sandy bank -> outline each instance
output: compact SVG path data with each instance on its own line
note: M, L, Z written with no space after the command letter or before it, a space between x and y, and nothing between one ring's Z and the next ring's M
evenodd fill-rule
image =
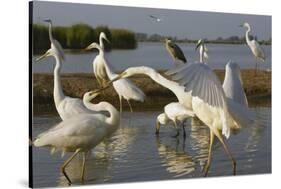
M136 110L144 109L148 110L155 110L172 101L177 101L173 93L151 80L148 76L140 76L132 77L131 80L137 84L145 93L147 97L144 103L132 102L133 108ZM263 71L258 72L257 76L254 76L256 71L252 70L242 70L242 77L244 84L244 89L249 99L250 103L264 103L265 100L268 105L268 100L270 103L271 95L271 72ZM43 105L47 105L52 109L54 108L53 99L53 74L33 74L33 95L34 111L41 111ZM83 94L89 90L97 88L97 84L93 74L87 73L76 73L74 74L63 74L61 78L65 94L72 97L77 97L82 98ZM97 96L97 101L107 101L111 103L117 107L119 107L119 102L118 97L113 88L111 87L98 97ZM219 78L223 81L224 75L224 70L217 70L215 71ZM123 106L126 110L128 108L126 103L124 102Z

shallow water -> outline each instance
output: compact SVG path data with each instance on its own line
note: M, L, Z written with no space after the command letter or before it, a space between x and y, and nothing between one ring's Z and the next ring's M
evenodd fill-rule
M167 69L174 66L172 59L166 50L163 43L152 43L142 42L144 43L139 43L138 48L133 50L113 50L105 54L109 64L117 71L120 71L132 66L149 66L156 69ZM255 59L246 44L241 45L225 44L206 44L209 50L209 64L212 68L219 69L224 69L226 63L230 60L236 61L240 66L242 68L255 68ZM66 53L66 60L63 65L62 70L63 73L91 73L93 69L92 62L97 53L92 52L88 53ZM53 71L54 59L52 58L47 58L33 65L33 73L49 73ZM189 63L190 62L199 61L199 55L198 51L195 51L195 44L180 43L180 45ZM265 63L259 65L259 69L267 69L271 70L271 46L262 46L265 52L266 58ZM33 56L33 63L35 60L39 55Z
M209 131L207 127L192 121L187 123L185 128L187 135L186 140L184 140L181 133L178 138L171 137L175 132L172 126L161 127L159 138L154 135L155 118L161 112L137 112L133 113L123 112L121 126L114 135L99 145L88 155L86 165L86 184L110 183L125 182L158 180L169 179L202 177L202 170L207 158L209 138ZM240 132L233 135L227 140L230 149L237 161L237 175L271 173L271 107L256 107L250 109L255 113L258 123L255 127L244 128ZM52 156L47 148L39 148L33 147L33 159L34 187L55 186L66 186L67 182L60 172L60 167L70 154L62 158L60 153L56 153ZM228 159L220 143L215 142L211 167L209 172L209 176L223 176L232 174L232 170L231 163ZM60 118L53 115L42 115L33 117L33 135L35 136L60 122ZM66 170L75 185L79 185L80 169L82 162L82 157L74 159L69 165Z

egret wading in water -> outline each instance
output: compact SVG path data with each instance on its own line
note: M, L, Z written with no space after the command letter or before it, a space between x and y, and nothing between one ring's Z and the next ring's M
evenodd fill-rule
M208 50L205 44L205 41L201 39L199 40L198 41L195 49L196 51L199 47L200 62L200 63L204 63L207 64L208 62L208 58L209 60L208 53L207 55Z
M119 113L110 103L106 102L101 102L95 105L89 102L98 95L99 91L98 90L85 93L83 97L83 101L87 104L88 108L98 112L101 111L106 111L111 115L107 116L100 114L80 114L72 117L63 121L47 131L42 133L35 139L34 144L37 147L47 147L51 148L51 151L61 150L63 152L73 152L73 155L68 158L61 167L61 171L70 184L72 183L66 172L66 168L73 159L78 153L83 153L83 160L81 172L81 182L85 181L84 180L85 171L86 153L88 152L102 141L104 138L109 136L116 131L120 123L120 118Z
M138 74L143 74L147 75L152 79L161 85L171 90L177 97L180 104L193 111L195 115L205 124L210 128L210 145L208 159L203 175L207 176L211 162L212 148L215 135L222 144L228 156L231 160L233 168L233 174L236 174L236 162L229 150L224 140L223 135L227 138L230 136L230 129L237 129L244 126L245 123L250 123L254 120L248 115L248 109L242 106L233 99L226 97L220 81L212 70L206 64L196 63L179 66L165 73L173 76L174 81L169 80L164 77L153 69L148 67L135 67L129 68L122 72L117 79L127 77ZM235 87L233 91L237 90Z
M246 22L244 23L243 24L239 26L242 27L246 28L246 32L245 36L246 38L246 42L251 51L254 56L256 64L255 73L257 72L258 66L258 61L261 62L265 62L265 55L263 50L259 44L255 39L250 40L250 39L249 35L251 31L251 27L250 27L249 23Z
M183 136L186 137L186 135L184 127L184 123L188 118L196 116L195 115L193 111L188 109L181 104L177 102L173 102L171 103L170 103L164 107L164 113L158 115L156 123L156 134L159 134L160 126L160 124L165 125L169 123L170 122L172 122L177 130L177 134L174 136L178 136L179 134L178 124L180 123L182 127L183 132Z
M131 107L130 100L134 100L142 102L144 101L145 95L142 90L137 87L133 82L126 78L113 82L113 86L119 97L120 107L120 115L122 111L122 99L124 98L127 102L130 108L130 111L133 112L132 105ZM109 66L104 56L104 52L102 48L96 43L94 42L87 47L86 50L92 49L94 48L98 50L99 52L94 61L104 65L108 78L111 80L117 77L119 75L115 73L114 73L110 67Z
M62 120L64 120L70 118L75 115L80 114L87 114L85 113L92 114L97 112L87 109L83 103L82 99L76 98L72 98L64 95L64 94L60 77L60 73L62 65L62 61L64 60L64 54L62 49L61 46L57 40L53 39L52 35L51 28L52 25L50 20L46 20L49 22L49 35L51 43L51 48L44 54L40 57L36 59L36 63L37 62L41 60L50 56L54 56L56 63L55 62L54 75L54 87L53 96L56 108Z
M171 56L173 58L174 62L178 61L182 63L187 63L187 61L180 47L169 39L165 39L165 45L168 52Z

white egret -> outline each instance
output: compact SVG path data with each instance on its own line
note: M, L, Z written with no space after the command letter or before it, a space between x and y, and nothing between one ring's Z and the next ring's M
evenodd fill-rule
M54 51L58 51L57 52L56 54L60 54L61 61L63 61L65 59L63 50L60 44L57 40L53 38L52 33L52 21L49 19L45 19L47 20L43 20L49 24L48 32L49 34L49 38L51 43L51 47Z
M156 125L156 134L159 134L160 126L160 124L165 125L163 124L168 124L171 120L177 129L177 133L176 135L177 137L179 133L178 128L178 124L179 122L182 126L184 137L186 136L185 130L184 127L184 123L188 118L193 117L195 116L192 110L188 109L184 106L181 104L177 102L173 102L168 104L164 107L164 113L160 114L157 118Z
M81 114L90 113L90 114L95 113L95 112L86 108L81 99L77 98L72 98L64 95L60 77L60 73L62 65L62 61L64 58L63 51L60 46L58 41L54 40L51 36L51 31L49 30L50 37L51 43L51 48L44 54L40 57L35 60L39 61L47 57L52 56L54 57L56 62L54 70L54 88L53 95L56 108L62 120L68 119L77 114ZM51 28L51 23L50 26Z
M106 72L105 67L102 61L99 61L99 60L95 58L93 61L93 71L98 83L100 87L104 86L105 82L106 82L108 77L107 76ZM99 36L99 42L101 49L102 47L103 53L104 51L104 47L105 49L104 45L103 40L104 38L108 43L109 41L106 36L104 32L101 32Z
M227 147L222 135L224 135L228 138L230 134L230 129L238 129L246 123L252 123L252 117L249 117L248 109L241 106L232 99L226 97L221 84L217 77L207 65L199 63L198 64L182 65L168 71L167 75L176 75L172 78L178 82L175 82L167 79L153 69L148 67L134 67L126 69L120 76L122 78L131 76L137 74L143 74L147 75L152 79L161 85L171 90L177 97L180 104L193 111L200 120L210 128L210 147L208 161L205 168L205 175L207 175L210 165L212 148L214 136L218 137L230 159L231 159L233 167L233 173L236 174L236 162Z
M130 100L134 100L142 102L144 101L145 95L142 90L137 87L133 82L126 78L124 78L117 81L113 82L113 86L119 97L120 107L120 114L122 111L122 99L124 98L127 102L130 108L131 113L133 111L132 107L130 103ZM104 52L100 46L96 43L95 42L91 44L85 49L88 50L94 48L95 48L100 51L99 52L94 61L104 65L108 78L111 80L117 77L119 75L115 73L114 73L107 63L107 62L104 56Z
M265 62L265 55L263 50L259 44L255 39L250 40L249 33L251 32L251 28L249 23L246 22L239 26L242 27L246 28L246 33L245 35L247 44L255 58L256 64L256 71L257 73L258 65L258 61L263 62Z
M74 152L72 156L68 159L65 162L61 167L61 171L68 181L71 185L71 181L66 172L65 169L67 166L78 153L83 153L83 161L81 173L81 182L85 181L84 180L85 164L86 157L85 153L89 151L102 141L106 137L110 135L117 130L120 123L120 119L119 112L110 104L106 102L102 102L95 104L88 103L99 94L99 91L92 91L84 94L83 100L89 106L87 107L95 111L107 111L111 115L107 116L100 114L79 114L71 117L71 118L64 120L56 126L41 134L35 139L34 144L37 147L50 147L53 152L57 149L63 152Z
M165 39L165 45L167 50L173 59L175 63L177 60L183 63L187 63L187 61L180 47L169 39Z
M207 53L208 53L208 49L205 44L205 41L201 39L199 40L198 41L195 49L197 50L199 48L200 59L200 63L208 63L208 61L209 57Z

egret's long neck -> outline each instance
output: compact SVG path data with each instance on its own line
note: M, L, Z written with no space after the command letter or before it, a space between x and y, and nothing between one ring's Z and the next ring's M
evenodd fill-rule
M61 63L60 59L56 56L55 55L56 64L54 70L54 90L53 94L56 107L58 104L59 106L59 104L64 98L65 97L63 91L61 83L60 74L61 67Z
M102 111L108 111L110 115L107 119L106 117L106 122L114 127L118 127L120 122L120 117L119 113L114 106L107 102L101 102L97 104L92 104L94 103L89 102L89 100L83 98L84 105L89 109L95 111L99 112Z
M104 50L104 45L102 35L100 35L99 38L99 44L102 50Z
M176 95L179 100L180 98L180 96L178 96L179 92L184 90L184 87L180 86L178 83L167 79L160 74L155 70L149 67L143 66L139 67L132 67L128 69L130 69L130 73L132 73L132 75L143 74L148 76L153 80L162 86L169 89L170 90Z
M249 26L246 31L246 41L248 45L250 43L249 34L251 30L251 28Z
M49 23L49 37L51 44L53 42L52 29L52 23Z
M203 60L204 52L204 48L202 44L200 47L199 53L200 51L200 63L203 63L204 59Z
M114 73L106 61L104 56L104 52L101 47L95 47L99 50L99 54L100 58L102 58L104 60L104 64L108 78L111 80L115 78L117 75L118 74Z

